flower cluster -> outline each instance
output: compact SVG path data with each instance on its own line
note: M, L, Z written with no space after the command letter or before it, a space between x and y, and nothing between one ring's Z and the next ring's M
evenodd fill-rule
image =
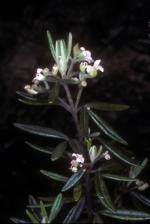
M71 172L77 172L79 168L83 167L84 161L85 161L84 157L80 154L76 154L74 153L72 154L73 160L71 162L71 167L69 168L73 171Z
M78 79L83 87L87 86L87 84L86 79L91 78L93 78L97 76L98 72L99 71L103 73L104 72L104 68L100 65L101 60L99 59L94 61L94 60L91 55L91 52L87 50L83 47L81 47L80 50L83 57L81 62L80 65L80 71Z
M139 180L137 180L136 183L137 188L139 191L143 191L147 189L149 186L150 185L146 182Z
M49 85L47 81L46 82L46 77L49 76L53 76L57 75L58 71L58 67L55 63L53 67L52 66L52 71L51 71L47 68L41 69L43 68L38 68L36 72L35 76L32 81L33 84L31 85L25 85L24 89L29 93L33 95L37 95L38 93L42 93L49 89ZM43 87L40 85L38 85L42 82L44 85L44 87Z

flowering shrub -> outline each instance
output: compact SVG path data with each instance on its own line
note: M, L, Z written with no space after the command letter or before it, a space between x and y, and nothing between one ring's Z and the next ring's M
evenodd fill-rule
M52 68L38 68L31 85L25 85L25 92L19 92L19 100L26 104L38 106L39 105L47 105L51 106L56 105L60 106L71 114L76 128L76 135L73 139L60 131L45 127L14 123L14 125L24 131L39 136L47 138L56 138L56 148L52 149L27 142L27 144L32 148L52 156L50 161L54 162L62 158L70 161L68 168L70 176L63 175L59 169L57 174L56 172L41 170L41 173L51 179L51 181L56 181L60 182L60 189L55 198L44 198L37 200L31 196L29 199L29 205L26 211L28 221L12 218L15 223L46 223L57 222L57 218L64 223L102 223L106 216L122 220L150 220L150 214L138 208L142 206L150 206L150 200L145 196L139 192L149 188L149 184L138 177L149 160L146 158L142 161L135 160L132 152L127 149L128 143L101 117L100 112L109 111L120 111L128 109L128 105L118 105L105 102L88 102L85 104L80 104L81 94L91 80L96 77L101 78L104 71L100 59L94 60L90 51L78 45L72 46L72 36L70 32L68 38L67 44L64 40L57 40L54 45L51 35L48 31L47 33L50 49L54 62ZM129 198L134 207L133 209L127 207L124 196ZM72 97L71 88L73 84L76 88L76 97ZM95 125L95 131L91 126L92 121ZM62 92L66 94L64 99ZM61 140L58 144L57 140ZM112 189L110 193L110 185Z

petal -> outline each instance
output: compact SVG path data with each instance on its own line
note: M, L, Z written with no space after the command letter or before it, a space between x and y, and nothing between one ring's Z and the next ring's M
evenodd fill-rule
M99 71L104 72L104 68L102 66L98 66L97 69L97 70L101 70Z
M97 59L94 63L94 68L95 66L96 70L99 65L101 61L100 58L98 61Z

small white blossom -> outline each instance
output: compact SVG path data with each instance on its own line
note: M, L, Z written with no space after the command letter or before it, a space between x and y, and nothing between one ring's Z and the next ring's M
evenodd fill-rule
M82 82L81 80L81 85L82 87L86 87L87 85L87 83L84 79Z
M103 153L104 157L106 160L110 160L111 158L111 157L108 151L107 150L104 154Z
M80 154L73 153L72 156L74 158L71 162L71 167L69 168L73 171L71 172L76 172L79 170L77 169L83 167L84 161L85 161L84 157Z
M92 57L91 56L91 52L87 50L86 51L84 47L80 47L80 49L84 57L84 60L88 62L88 63L92 63L93 61Z
M57 75L59 68L55 63L54 66L52 68L52 73L53 75Z
M40 81L44 81L45 79L45 77L43 73L43 69L39 68L38 67L35 78L34 77L33 82Z
M29 85L25 85L24 89L29 93L33 95L34 95L38 94L38 91L37 91L32 88L33 87Z
M149 184L146 182L139 180L136 181L137 188L139 191L143 191L149 187Z

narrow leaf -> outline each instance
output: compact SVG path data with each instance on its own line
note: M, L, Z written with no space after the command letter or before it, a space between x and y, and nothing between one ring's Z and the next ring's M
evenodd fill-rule
M135 192L133 192L129 193L134 197L145 205L149 206L150 208L150 198L148 198L145 196L139 193Z
M67 53L67 62L69 59L71 54L72 46L72 35L70 32L68 36L68 40Z
M79 201L78 202L69 212L63 222L64 224L75 223L77 221L81 214L83 210L85 203L85 198L81 198L83 199L79 199L81 200Z
M108 136L112 139L120 143L127 145L128 143L121 138L110 126L111 125L109 125L101 118L91 110L88 109L88 112L91 118L100 129L101 130Z
M68 140L68 137L62 133L58 131L45 127L37 126L28 125L16 123L14 123L14 126L20 129L29 133L45 137L50 137L55 138Z
M51 160L54 161L55 161L62 157L63 154L67 147L67 142L65 141L66 142L62 142L59 144L57 146L53 151L51 155Z
M93 102L86 104L86 106L96 110L105 111L119 111L126 110L130 107L128 105L116 104L109 103L105 102Z
M82 177L84 175L84 171L82 170L81 170L77 172L72 175L68 180L62 189L62 192L66 191L73 187Z
M41 214L42 218L43 216L46 220L46 224L48 221L48 215L44 204L41 200L40 202Z
M68 178L59 174L48 171L42 170L40 170L41 173L46 176L52 179L62 182L66 182L68 179Z
M29 218L31 221L32 222L36 224L39 224L39 222L28 209L27 211L26 209L26 213Z
M98 139L101 143L102 144L104 145L106 149L107 149L115 156L122 161L130 165L137 166L141 165L140 164L138 161L134 160L126 155L127 154L122 153L119 149L114 146L109 142L105 140L103 139L105 138L99 137Z
M112 211L116 210L115 209L109 194L108 191L108 190L105 183L103 179L99 174L95 174L95 188L96 194L100 201L104 206L105 207Z
M132 181L132 182L137 180L138 179L134 179L129 177L121 176L113 174L102 174L102 176L108 179L110 179L118 181L128 181L126 182L131 181Z
M55 200L52 206L49 218L49 222L47 223L51 223L56 217L60 211L62 207L63 202L63 198L61 193L59 194L58 195Z
M135 221L150 220L150 214L143 212L131 210L123 210L119 209L121 210L116 210L115 212L111 212L108 210L102 210L101 213L102 215L107 216L113 218L119 219L122 220L131 221Z
M55 51L52 39L51 35L49 31L47 31L47 36L49 45L51 52L52 55L55 61L57 62L56 57Z
M27 222L27 221L15 218L14 219L13 217L9 219L16 224L26 224Z
M145 158L142 162L140 166L135 167L131 167L130 174L129 172L130 177L135 178L140 174L145 167L148 162L148 158Z
M36 150L42 152L46 154L52 154L52 148L47 147L45 148L41 146L33 144L29 142L25 142L27 145Z

